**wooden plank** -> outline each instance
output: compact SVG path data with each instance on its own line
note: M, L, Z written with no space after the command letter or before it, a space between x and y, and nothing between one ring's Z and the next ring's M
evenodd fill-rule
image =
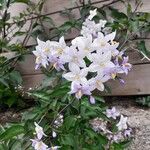
M98 92L98 95L109 96L118 96L137 95L145 95L150 94L150 64L143 64L141 65L134 65L132 70L131 70L127 76L123 75L122 77L125 81L126 82L125 85L122 85L118 82L120 81L109 81L107 85L111 86L112 92L111 94L106 93ZM23 86L24 86L26 90L30 88L34 88L42 83L42 82L45 77L43 74L39 74L35 75L27 75L23 76Z
M45 75L43 74L38 74L34 75L26 75L22 77L23 79L23 87L25 91L26 91L31 88L35 88L39 86L39 84L40 86L42 82L45 78Z
M43 10L43 14L46 14L53 13L55 14L50 15L50 16L54 21L57 26L63 25L62 24L66 21L68 21L68 18L61 15L59 14L61 13L56 13L53 12L62 11L66 9L64 8L70 9L71 8L75 8L76 6L76 4L69 0L63 0L63 3L62 0L47 0L44 6ZM25 4L19 3L15 3L17 4L12 5L10 9L9 8L9 12L11 12L11 16L13 16L17 15L24 10L25 10L27 6ZM107 1L102 0L92 0L92 2L94 5L95 6L100 7L109 3L113 1L114 0L105 0ZM145 12L145 11L150 12L150 8L149 1L147 0L142 0L143 4L143 6L138 10ZM113 6L118 9L125 12L126 11L124 6L123 3L119 2L121 3L115 3L115 4L111 6ZM80 16L78 8L77 8L72 11L76 19L80 18ZM78 35L77 31L71 33L69 33L66 38L66 39L76 37L73 35ZM23 36L19 36L21 37L15 38L10 42L15 43L17 42L15 41L19 41L21 42L23 38ZM30 21L28 21L24 26L23 32L24 31L29 28ZM28 42L27 45L30 45L35 44L35 40L31 38ZM80 0L76 0L76 1L79 7L82 4L78 1ZM131 3L133 7L134 8L135 8L134 4L134 0L132 0ZM33 1L37 3L40 0ZM100 2L101 1L101 3L97 3Z
M132 69L127 76L123 75L122 77L125 81L125 85L122 85L118 82L120 81L111 81L106 85L111 86L112 93L111 94L105 93L98 93L106 96L119 96L136 95L145 95L150 94L150 64L142 64L140 65L134 65Z
M19 72L23 75L28 75L41 74L41 70L39 69L40 70L35 70L35 56L31 54L30 55L26 55L24 56L24 60L21 61L17 63L16 68L16 70L21 71Z
M61 11L65 10L66 8L69 9L74 8L72 7L78 6L76 5L69 0L63 0L63 2L62 4L62 0L50 0L52 1L47 1L44 7L43 15L44 14L54 13L54 14L50 15L54 21L57 25L57 26L61 25L64 21L66 21L67 18L62 17L59 13L55 13L54 12ZM93 6L100 7L101 7L108 4L112 2L114 0L105 0L107 1L99 0L92 0L92 2ZM142 0L143 5L141 6L143 7L139 7L138 11L143 12L150 12L150 7L149 3L150 3L148 0ZM124 4L120 2L116 2L118 3L112 4L113 7L118 9L123 12L126 12L126 8ZM80 16L78 8L77 8L72 11L72 12L74 15L76 19L80 18ZM136 1L132 0L130 2L131 6L132 4L133 10L134 10L136 6L135 7L134 2ZM78 5L79 6L81 6L80 2L78 1L80 0L77 0Z

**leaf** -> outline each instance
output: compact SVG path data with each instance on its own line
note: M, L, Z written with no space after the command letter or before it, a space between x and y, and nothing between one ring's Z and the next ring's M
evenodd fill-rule
M69 128L74 127L77 120L75 117L76 116L69 116L65 118L64 126L68 127L67 128L67 129L71 129Z
M31 1L29 0L14 0L13 3L18 3L16 2L20 3L23 3L27 4Z
M7 87L9 87L9 85L4 78L0 78L0 83L1 83Z
M0 150L6 150L9 149L5 146L7 145L2 144L0 144Z
M127 140L128 141L124 141L119 143L114 143L111 145L111 149L114 150L123 150L129 146L131 142Z
M137 20L133 20L135 21L130 21L129 23L130 25L129 30L130 28L131 32L133 32L137 33L139 30L139 21Z
M31 96L33 96L39 99L45 100L46 101L50 100L50 97L48 95L47 96L45 92L42 92L38 91L33 93L27 93Z
M15 104L17 100L16 101L16 97L11 97L4 101L5 105L6 104L10 107L14 104Z
M14 36L21 36L27 33L25 32L23 32L19 31L15 33Z
M61 138L61 144L64 145L74 146L74 135L70 134L66 135L65 136Z
M139 50L147 56L149 56L150 55L150 51L148 50L147 49L145 43L145 41L139 41L141 42L137 43L137 46Z
M22 82L22 79L20 73L17 71L12 71L9 76L10 76L10 79L14 82L12 83L19 84L19 86Z
M128 3L127 10L127 15L129 16L132 12L132 7L130 3Z
M34 108L24 112L22 116L22 120L25 121L30 120L34 120L35 117L41 113L42 113L41 109L37 107Z
M99 134L98 137L99 142L103 145L106 145L108 143L108 139L104 136Z
M50 95L52 97L60 97L66 95L69 91L70 89L67 87L63 87L65 88L60 88L53 91Z
M111 10L111 16L114 18L118 20L124 19L128 19L127 15L123 13L118 11L118 10L111 7L108 8Z
M15 143L11 146L11 150L21 150L22 149L21 144L21 142L19 141L18 141L14 142Z
M12 138L21 134L25 132L24 127L21 125L14 125L4 131L0 136L0 141L10 140Z
M97 133L96 134L93 130L87 129L85 129L85 130L89 137L91 137L91 139L94 139L95 138Z

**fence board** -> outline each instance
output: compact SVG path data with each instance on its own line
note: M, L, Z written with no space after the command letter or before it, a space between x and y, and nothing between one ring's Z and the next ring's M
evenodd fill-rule
M126 82L125 85L121 85L119 82L115 81L110 81L107 85L111 87L112 91L112 93L110 94L102 93L100 94L109 96L108 95L112 96L123 95L121 96L130 95L145 95L150 94L150 79L149 81L150 73L150 64L143 64L139 65L135 65L132 70L127 76L123 75L122 77L125 81Z
M58 11L62 11L66 9L64 8L70 9L74 8L76 9L73 9L72 13L73 13L76 19L78 19L80 17L78 8L75 8L76 5L70 2L72 1L68 0L63 0L63 2L62 4L62 0L50 0L50 1L48 0L45 5L44 8L43 14L52 14L50 15L54 21L58 26L62 24L64 24L62 23L68 19L63 17L62 17ZM93 6L100 7L104 6L114 1L114 0L93 0L91 1ZM141 12L150 12L150 8L149 1L147 0L142 0L143 5L138 10ZM121 11L126 12L126 8L124 4L120 2L118 2L114 4L111 5L115 8L119 9ZM129 2L131 3L132 6L134 10L135 9L134 0L133 0ZM78 2L78 6L82 6L80 5L79 0L76 2Z
M111 88L112 90L112 94L104 93L97 92L101 95L108 96L115 96L120 95L124 96L131 95L143 95L150 94L150 82L149 78L150 72L150 64L143 64L139 65L134 65L132 70L131 70L127 76L123 75L122 77L125 81L126 82L125 85L122 85L118 82L120 81L109 81L108 84ZM44 75L42 74L38 74L36 75L24 75L23 77L23 81L24 81L23 85L25 88L26 89L31 88L29 87L33 88L41 84L44 78Z
M42 82L44 80L45 76L44 74L38 74L34 75L25 75L21 78L23 78L23 87L26 92L29 88L35 88L39 86Z

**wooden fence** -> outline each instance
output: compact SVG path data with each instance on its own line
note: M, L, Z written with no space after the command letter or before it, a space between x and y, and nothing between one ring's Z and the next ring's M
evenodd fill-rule
M110 81L108 84L112 87L112 91L111 95L141 95L150 94L150 63L146 61L141 61L141 55L134 51L130 51L132 52L129 52L130 61L133 65L133 69L130 71L128 76L122 76L126 83L123 87L120 83L116 81ZM79 0L77 1L78 3L78 7L74 5L73 5L72 1L68 0L47 0L46 4L45 4L43 13L47 15L50 15L54 21L58 26L62 24L63 24L64 21L67 21L67 19L60 15L60 11L64 10L66 8L72 9L74 14L76 18L79 18L79 13L78 8L79 7L81 7ZM25 58L25 62L20 62L17 67L21 72L22 76L23 74L24 87L27 89L31 87L34 87L39 85L45 77L44 76L41 72L42 71L35 71L34 67L35 65L35 60L34 56L30 55L29 55ZM123 10L125 9L122 4L123 3L116 3L116 5L114 0L92 0L92 4L97 6L100 7L105 7L108 3L112 3L113 6L119 9ZM148 0L143 0L143 6L139 10L145 12L143 11L149 12L150 10L150 1ZM78 32L74 31L67 36L67 39L71 39L77 35L78 35ZM131 1L131 3L134 7L133 1ZM104 96L107 93L103 93Z

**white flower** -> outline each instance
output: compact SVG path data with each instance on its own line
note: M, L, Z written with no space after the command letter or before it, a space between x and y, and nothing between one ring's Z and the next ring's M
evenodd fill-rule
M88 72L87 68L81 69L75 64L74 65L73 63L69 65L69 68L71 72L69 72L63 75L63 77L69 81L77 81L81 83L84 82L86 82L86 77Z
M110 68L115 66L111 61L111 52L109 51L106 52L102 54L100 53L94 53L88 56L90 57L88 57L89 59L92 63L89 67L89 71L91 72L95 72L97 71L101 72L106 68Z
M104 35L102 32L98 32L98 36L93 42L93 46L97 48L98 49L102 50L106 50L109 49L110 45L110 43L109 42L114 40L116 33L117 32L113 32L105 36Z
M61 59L65 60L65 62L69 62L67 63L72 64L73 63L79 66L80 67L86 67L86 64L83 58L85 57L85 53L84 55L83 51L77 51L76 47L75 46L71 46L69 49L68 53L67 54L62 56Z
M122 114L119 122L116 126L118 127L118 130L122 130L127 129L127 117L124 117Z
M66 45L63 35L59 40L59 42L51 42L51 47L53 50L52 51L52 55L54 55L60 57L63 55L66 55L68 53L69 49L70 48Z
M44 136L46 136L46 134L44 132L42 127L40 126L35 122L34 121L35 127L36 125L35 129L37 137L39 140Z
M52 136L54 139L57 135L58 134L54 131L52 131Z
M116 116L117 118L120 114L118 111L117 112L115 107L111 108L113 109L107 109L106 112L106 116L109 118L113 117L111 118L116 119Z
M46 68L47 64L48 66L47 53L50 53L49 42L47 42L47 43L42 41L38 39L37 38L38 44L38 46L36 46L36 50L34 51L33 52L33 53L36 57L36 68L37 70L40 66L41 65Z
M83 84L83 85L77 82L72 82L71 87L71 91L68 93L72 94L76 94L75 95L77 99L82 99L80 98L84 95L91 95L91 87L87 84Z
M44 143L41 141L36 140L38 139L31 139L32 143L32 147L33 146L35 150L48 150L48 146Z
M104 28L106 23L108 22L105 20L100 20L99 23L100 26Z
M55 146L48 149L49 150L56 150L62 147L60 146Z
M95 98L92 96L91 95L89 100L91 104L95 104Z
M98 89L100 91L104 91L104 84L103 83L107 81L108 81L109 77L108 79L108 76L102 76L104 75L99 73L95 78L90 78L92 79L88 80L88 82L92 90Z
M120 132L118 133L114 135L113 134L112 140L117 143L121 140L123 140L124 139L122 133Z
M97 9L93 9L95 10L90 10L90 14L88 18L90 20L92 20L95 15L97 15Z
M72 41L72 45L76 46L81 54L81 52L85 55L83 56L88 56L88 54L89 54L95 50L92 45L92 35L88 35L87 37L81 37L81 36L76 38L73 40Z

